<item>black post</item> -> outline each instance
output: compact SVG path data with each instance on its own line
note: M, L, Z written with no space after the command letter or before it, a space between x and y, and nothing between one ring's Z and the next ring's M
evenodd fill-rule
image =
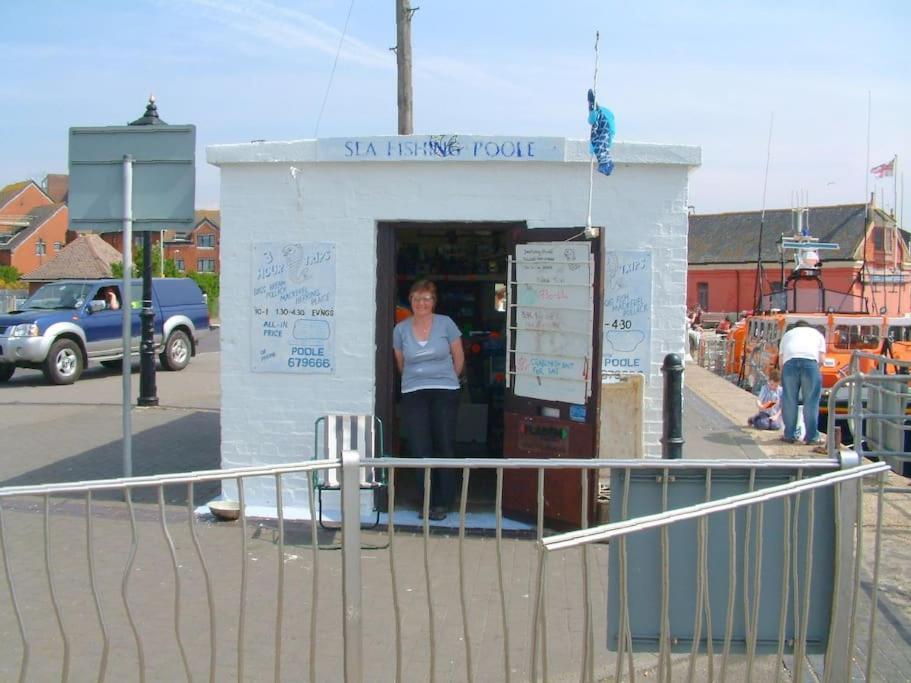
M684 366L681 356L677 354L669 354L665 357L662 367L664 379L662 458L667 459L681 459L683 451L683 420L682 413L683 391L683 376Z
M151 232L146 229L143 233L143 269L142 290L141 331L140 358L140 385L138 401L139 406L157 406L159 402L157 395L155 361L154 328L154 313L152 307L152 251Z

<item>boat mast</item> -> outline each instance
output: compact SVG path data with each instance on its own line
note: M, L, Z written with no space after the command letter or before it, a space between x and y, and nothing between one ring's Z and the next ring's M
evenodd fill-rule
M762 282L764 278L764 271L762 257L762 242L764 227L765 211L771 148L771 144L774 115L774 111L770 115L770 122L767 149L767 155L762 198L762 206L758 239L757 252L757 268L755 277L754 298L754 312L760 310L762 303Z

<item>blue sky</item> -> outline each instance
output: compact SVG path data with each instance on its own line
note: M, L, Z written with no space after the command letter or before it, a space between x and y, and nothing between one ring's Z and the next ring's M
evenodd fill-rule
M700 145L704 165L691 175L690 202L701 213L761 208L770 120L774 116L766 206L788 208L795 192L805 193L812 205L863 202L867 183L892 206L893 181L877 181L866 173L868 91L872 102L869 167L899 156L900 167L911 167L911 51L907 42L911 4L900 0L863 3L750 0L743 2L630 2L575 0L411 0L419 8L413 23L415 133L435 133L587 136L585 92L592 83L594 31L601 30L598 99L616 113L619 140ZM74 125L120 125L141 115L148 95L154 92L164 121L197 125L197 206L218 207L218 171L204 162L207 144L312 138L351 0L46 0L40 3L0 2L0 47L7 64L0 93L0 184L67 170L67 128ZM394 0L356 0L317 136L395 134L396 94Z

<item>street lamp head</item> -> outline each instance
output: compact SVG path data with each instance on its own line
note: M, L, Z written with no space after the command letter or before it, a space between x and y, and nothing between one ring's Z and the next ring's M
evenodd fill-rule
M157 125L168 125L158 117L155 95L150 95L149 100L144 115L138 119L127 125L134 126Z

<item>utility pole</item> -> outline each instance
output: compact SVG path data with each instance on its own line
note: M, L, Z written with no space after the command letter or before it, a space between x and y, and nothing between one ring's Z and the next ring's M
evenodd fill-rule
M396 0L396 13L397 43L395 48L397 60L397 94L398 116L398 135L409 135L413 133L412 101L412 63L411 40L411 20L414 13L418 8L411 9L409 0Z

